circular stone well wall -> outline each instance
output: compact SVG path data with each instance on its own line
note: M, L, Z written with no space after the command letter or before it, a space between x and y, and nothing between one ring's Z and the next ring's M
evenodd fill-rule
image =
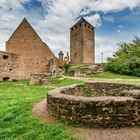
M59 88L51 91L48 94L47 100L48 108L49 113L53 116L60 118L64 120L70 120L84 124L89 124L90 126L97 127L114 127L123 126L121 127L136 125L136 124L140 124L140 85L125 84L98 82L90 82L83 85L75 85L64 87ZM96 92L98 96L91 97L77 96L78 92L82 92L86 89L88 89L90 88L92 92Z

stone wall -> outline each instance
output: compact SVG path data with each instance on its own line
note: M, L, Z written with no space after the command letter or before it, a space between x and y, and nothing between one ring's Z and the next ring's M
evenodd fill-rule
M124 84L123 83L121 88L121 84L113 83L100 83L96 82L98 83L86 83L82 89L82 85L78 86L73 85L73 86L66 87L57 89L49 92L48 95L47 99L48 105L48 110L51 115L60 118L64 120L70 120L84 124L87 124L94 127L116 127L123 126L121 127L132 126L140 123L140 98L138 99L134 97L136 96L118 96L121 95L115 96L105 96L105 94L103 93L107 93L107 91L99 94L101 94L100 96L96 97L91 97L75 96L73 95L75 91L78 92L83 90L83 88L91 86L97 87L97 85L101 85L97 88L101 90L97 91L102 91L106 89L112 94L111 92L112 92L116 93L117 87L120 92L127 91L132 91L131 94L132 94L135 88L139 89L139 85ZM136 93L140 94L140 91ZM70 92L67 91L70 89ZM104 95L103 97L102 94Z
M47 72L49 63L51 59L56 59L57 62L57 59L49 48L47 44L44 43L26 19L24 19L6 43L6 50L8 53L19 54L17 55L22 55L24 63L21 63L23 62L19 60L21 64L21 72L25 78L25 79L29 79L32 73L43 73ZM14 76L18 76L16 74L16 72ZM56 62L56 67L58 67ZM22 64L24 68L22 69Z
M32 74L31 77L30 84L33 85L44 85L48 84L48 80L47 77L50 76L44 73L39 73L41 74L38 73L36 74Z
M94 53L95 46L94 31L94 27L85 20L83 19L79 21L78 20L78 24L77 22L72 28L71 26L70 33L70 56L71 64L75 64L90 63L95 63L95 51Z
M0 51L0 81L14 79L22 79L26 78L23 76L25 75L23 69L24 71L24 64L23 57L20 55L15 54L2 51Z

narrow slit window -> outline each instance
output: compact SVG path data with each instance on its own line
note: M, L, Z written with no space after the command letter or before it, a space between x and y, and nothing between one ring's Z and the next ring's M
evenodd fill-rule
M77 57L77 53L75 53L75 59Z

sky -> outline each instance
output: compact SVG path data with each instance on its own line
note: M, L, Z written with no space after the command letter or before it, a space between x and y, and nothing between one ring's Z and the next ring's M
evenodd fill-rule
M95 41L96 59L96 63L101 63L101 53L103 53L104 63L107 57L112 57L113 53L118 49L117 43L124 42L131 42L135 36L140 37L140 0L0 0L0 50L5 50L5 43L9 38L23 19L25 17L36 31L44 42L45 42L54 53L57 57L60 50L61 50L65 53L69 51L70 45L70 33L69 31L70 27L74 25L79 19L83 17L95 27Z

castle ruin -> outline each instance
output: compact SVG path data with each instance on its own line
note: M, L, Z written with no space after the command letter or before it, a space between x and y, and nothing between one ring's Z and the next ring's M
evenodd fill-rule
M45 73L51 70L51 71L55 71L59 68L63 68L64 64L67 63L75 64L90 63L94 63L95 59L94 52L94 27L90 24L84 19L83 18L72 27L71 26L70 33L71 36L70 41L70 57L69 59L69 54L68 52L66 58L61 50L59 54L58 53L59 57L58 58L55 56L46 43L43 42L36 32L32 27L28 21L24 18L23 20L9 39L6 43L6 51L0 51L0 80L17 79L30 79L31 74L44 73Z

